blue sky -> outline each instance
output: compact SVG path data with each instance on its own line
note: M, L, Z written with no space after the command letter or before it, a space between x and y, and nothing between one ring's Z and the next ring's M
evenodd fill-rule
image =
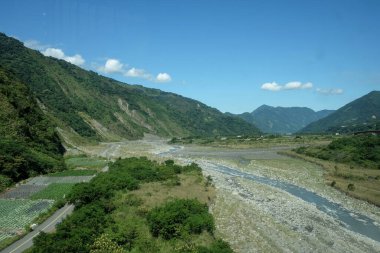
M380 0L321 0L317 1L287 0L244 1L240 0L172 0L130 1L64 0L2 1L0 12L0 31L19 39L27 45L48 55L64 59L80 66L127 83L162 89L196 99L220 110L236 113L251 111L263 104L278 106L306 106L316 110L325 109L335 109L373 90L380 90Z

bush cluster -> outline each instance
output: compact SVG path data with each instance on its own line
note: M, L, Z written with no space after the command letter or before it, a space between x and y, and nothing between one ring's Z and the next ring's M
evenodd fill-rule
M199 234L204 230L213 233L214 225L213 217L208 212L208 207L196 200L182 199L176 199L178 200L171 201L162 206L152 209L149 213L147 217L151 231L154 236L161 236L167 240L175 237L179 237L184 234Z
M99 174L88 183L81 183L74 186L67 199L76 206L74 213L57 226L57 232L50 234L42 233L34 239L34 246L31 252L37 253L48 252L109 252L109 249L115 249L115 252L158 252L160 249L153 236L161 235L164 240L177 239L182 235L198 234L205 230L213 234L214 226L213 217L209 214L207 205L202 204L195 200L175 200L164 204L147 212L129 211L131 216L120 223L116 223L113 215L116 208L114 200L117 191L132 191L138 189L141 183L147 182L168 180L178 178L178 174L186 171L200 173L200 167L195 164L184 166L175 165L173 161L169 160L162 164L144 158L137 158L119 159L110 166L109 172ZM216 240L208 247L197 247L197 252L207 253L226 252L232 252L229 245L220 240ZM141 200L133 197L122 203L130 209L138 210ZM149 236L143 234L144 226Z
M360 135L356 136L351 136L345 137L332 141L329 145L320 147L301 147L294 150L298 153L303 154L321 159L344 163L350 163L358 165L369 168L380 169L380 136L366 135Z

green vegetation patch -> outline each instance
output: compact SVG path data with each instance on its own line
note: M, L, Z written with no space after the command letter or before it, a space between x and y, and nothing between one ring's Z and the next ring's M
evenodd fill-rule
M182 199L178 199L168 202L160 207L155 208L149 212L147 217L151 231L154 236L161 236L165 239L170 239L175 237L179 237L183 234L200 234L204 229L210 233L213 233L214 229L214 223L212 215L208 213L208 207L196 200Z
M64 171L58 172L50 174L46 175L48 176L53 177L57 177L74 176L91 176L96 174L98 172L95 170L66 170Z
M294 150L298 153L318 158L323 160L327 160L342 163L357 165L368 168L380 169L380 136L376 135L359 135L357 136L344 137L333 141L326 146L308 147L301 147Z
M182 199L161 203L154 210L143 205L143 200L137 196L133 197L129 194L142 190L145 185L154 183L161 184L162 191L181 186L181 174L192 175L196 180L202 171L197 164L185 166L175 165L173 161L169 160L162 164L157 162L151 161L146 158L129 158L127 159L120 159L111 165L108 172L100 173L88 183L75 184L67 199L76 206L75 212L57 226L57 233L49 234L41 233L34 241L34 246L30 252L155 252L232 252L228 244L216 239L212 234L214 227L213 217L208 212L208 206L195 200ZM166 184L173 179L178 179L179 184ZM206 189L202 181L197 181L200 188ZM164 238L162 231L169 231ZM161 217L166 217L166 222L162 222ZM173 217L175 223L171 224ZM176 228L181 232L176 233ZM153 230L154 226L159 230ZM175 229L171 229L174 225Z
M47 199L56 200L56 201L64 199L71 191L74 185L75 184L67 183L54 183L52 184L51 184L47 187L31 196L31 199L35 200L40 199Z
M64 149L61 143L58 135L51 121L42 111L39 107L32 92L26 84L20 81L15 77L13 72L4 70L2 65L0 71L0 140L0 191L9 186L12 182L16 182L34 175L61 170L65 167L63 160ZM0 54L2 49L0 45Z

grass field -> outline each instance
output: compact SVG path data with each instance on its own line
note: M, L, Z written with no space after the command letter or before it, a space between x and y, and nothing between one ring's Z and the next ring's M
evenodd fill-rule
M70 193L71 189L75 185L71 183L54 183L52 184L51 184L47 187L31 196L31 199L35 200L40 199L47 199L56 200L61 200Z
M209 203L215 199L215 188L210 185L206 185L206 181L201 175L192 172L179 175L179 184L173 185L171 181L159 182L151 182L142 184L140 189L126 193L121 191L114 197L114 203L117 208L113 213L113 219L117 225L127 230L135 231L147 245L153 244L162 250L156 252L197 252L188 250L196 244L205 246L210 245L215 238L209 233L204 230L201 234L187 235L186 243L180 240L167 241L161 238L156 238L151 235L145 216L153 208L164 204L173 199L196 199L203 203ZM176 250L172 251L174 247Z
M75 183L86 182L90 181L93 177L94 176L75 176L55 177L41 176L37 176L39 177L30 178L32 179L28 180L27 184L32 185L43 185L55 183Z
M217 147L240 148L264 148L276 146L296 146L310 144L317 144L321 145L330 143L331 140L339 138L339 137L328 135L312 135L296 136L265 135L261 136L239 136L217 137L205 137L201 138L195 137L189 137L180 139L174 138L169 142L172 144L190 144L203 145Z
M174 186L167 182L153 182L144 184L141 188L123 196L128 199L132 196L132 195L142 200L142 207L150 209L163 203L167 201L175 198L192 199L196 198L198 200L202 203L208 204L215 196L215 188L208 186L201 187L205 185L205 181L201 176L193 174L188 173L179 176L180 180L180 185L176 185Z
M0 241L1 241L7 238L12 237L18 234L24 230L25 226L29 225L39 214L46 211L53 205L53 201L49 200L32 200L10 199L0 199Z
M351 165L328 161L308 156L291 151L281 151L282 154L305 160L321 166L325 171L324 176L326 183L347 194L356 198L365 200L380 207L380 170L361 168L363 167L356 167Z

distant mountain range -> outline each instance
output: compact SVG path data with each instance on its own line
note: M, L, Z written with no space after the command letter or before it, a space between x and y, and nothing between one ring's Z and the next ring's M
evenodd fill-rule
M342 107L333 113L321 119L310 124L301 130L300 133L349 133L357 131L362 131L380 129L380 91L373 91L353 101Z
M258 127L262 132L269 133L286 134L290 133L294 133L300 130L312 122L316 121L327 116L335 111L332 110L324 110L315 112L315 111L309 108L305 107L274 107L266 105L262 105L251 113L245 112L247 113L239 114L237 116L254 125Z
M43 56L40 52L27 48L19 41L0 33L0 67L18 80L26 85L44 113L49 116L52 122L59 130L62 137L69 142L69 140L91 139L101 141L109 141L125 139L141 138L145 132L162 136L200 136L221 135L258 134L259 130L254 126L237 117L227 115L198 101L156 89L151 89L136 85L130 85L99 75L94 72L85 70L65 61Z

